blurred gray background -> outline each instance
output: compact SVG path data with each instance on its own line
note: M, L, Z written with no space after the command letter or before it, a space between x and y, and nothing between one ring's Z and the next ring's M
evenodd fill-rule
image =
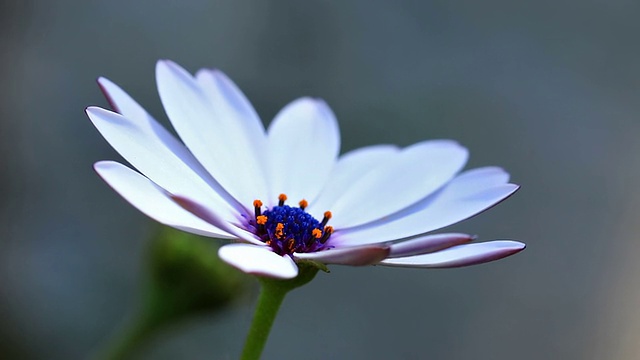
M380 267L350 268L337 266L287 297L264 354L266 359L639 359L640 350L640 220L640 195L635 187L640 181L640 41L640 4L636 1L306 1L0 1L0 161L1 165L0 304L0 359L85 359L126 317L137 304L147 240L156 226L113 192L94 173L90 165L101 159L120 159L95 130L82 111L88 105L107 106L94 80L103 75L119 84L164 123L168 124L155 89L154 64L159 57L175 60L193 72L202 67L220 67L244 90L266 123L282 106L302 94L325 98L339 118L344 151L375 143L411 144L429 138L455 138L471 150L470 166L503 165L522 188L514 197L488 212L450 229L478 234L482 240L513 237L529 244L525 252L502 261L476 267L441 271L396 269ZM225 313L195 318L167 331L141 353L142 359L234 359L239 353L252 315L253 295Z

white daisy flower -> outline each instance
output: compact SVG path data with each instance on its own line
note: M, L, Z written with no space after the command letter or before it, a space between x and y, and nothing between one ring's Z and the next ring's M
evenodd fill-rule
M497 204L515 192L519 186L509 183L509 173L498 167L477 168L460 173L468 158L468 151L456 142L448 140L424 141L405 148L388 145L377 145L354 150L339 156L340 136L336 118L325 102L314 98L301 98L283 107L266 131L251 104L233 82L218 70L199 70L195 77L173 62L159 61L156 68L157 87L166 112L182 143L164 128L123 90L105 78L97 80L114 111L90 106L85 112L104 137L137 171L114 161L101 161L95 164L96 171L121 196L148 216L165 225L204 236L235 240L220 248L219 255L223 260L245 272L262 276L285 279L297 277L299 262L310 261L320 264L375 265L427 268L459 267L493 261L516 253L526 248L523 243L507 240L471 243L473 236L457 233L429 234L434 231L471 217Z

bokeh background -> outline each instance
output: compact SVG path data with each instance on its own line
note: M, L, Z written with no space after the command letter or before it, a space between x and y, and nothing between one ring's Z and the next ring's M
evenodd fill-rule
M168 124L155 89L154 66L158 58L171 58L192 71L202 67L220 67L244 90L266 123L292 99L306 94L325 98L339 118L344 151L375 143L411 144L429 138L455 138L471 150L470 166L503 165L523 189L503 204L452 229L480 235L480 239L513 238L527 242L528 250L512 258L476 267L442 271L413 270L378 267L352 268L338 266L287 297L264 354L266 359L638 359L640 355L640 194L635 187L640 181L640 3L636 1L347 1L36 1L0 1L0 205L0 359L86 359L137 306L148 239L157 227L108 188L91 170L93 161L120 158L94 129L82 111L88 105L107 106L94 80L103 75L120 84L164 124ZM143 359L232 359L238 356L253 312L254 293L223 313L193 318L163 333L138 355Z

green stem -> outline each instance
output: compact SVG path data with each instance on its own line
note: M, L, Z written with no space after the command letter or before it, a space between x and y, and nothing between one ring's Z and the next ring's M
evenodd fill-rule
M274 286L263 285L261 291L256 308L252 324L247 335L245 346L240 359L244 360L259 359L267 340L273 323L280 307L288 291L289 290Z
M259 278L262 288L258 300L252 323L246 338L244 348L241 356L241 360L255 360L259 359L266 343L271 329L279 309L285 297L288 292L307 283L313 279L317 273L318 269L316 266L303 264L299 264L299 274L296 278L289 280L282 280L267 278Z

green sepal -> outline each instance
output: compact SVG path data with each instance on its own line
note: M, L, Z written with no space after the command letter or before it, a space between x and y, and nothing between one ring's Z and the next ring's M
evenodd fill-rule
M326 273L330 273L330 271L326 264L313 260L308 260L304 259L306 260L298 260L297 263L300 267L300 265L311 266L315 267L320 270Z

